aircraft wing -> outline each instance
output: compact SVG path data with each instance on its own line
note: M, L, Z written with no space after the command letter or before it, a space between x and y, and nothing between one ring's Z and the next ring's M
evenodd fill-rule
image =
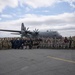
M0 31L12 32L16 32L21 33L21 31L13 30L8 30L0 29Z

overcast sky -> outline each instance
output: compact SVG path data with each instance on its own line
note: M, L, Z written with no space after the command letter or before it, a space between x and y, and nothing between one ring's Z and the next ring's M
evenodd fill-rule
M75 0L0 0L0 29L4 29L17 30L21 30L21 23L23 22L26 27L29 27L30 30L34 30L35 28L40 30L45 30L49 29L50 30L57 31L63 36L75 36ZM1 37L16 36L14 35L9 34L11 33L1 32L0 32L0 37Z

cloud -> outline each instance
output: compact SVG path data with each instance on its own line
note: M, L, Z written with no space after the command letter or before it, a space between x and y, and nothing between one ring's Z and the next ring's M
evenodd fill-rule
M45 7L52 6L58 3L62 2L66 2L70 4L70 6L74 7L75 9L75 0L21 0L20 3L22 4L26 4L31 7L34 8Z
M0 0L0 12L4 11L2 10L4 9L8 6L14 8L18 6L18 0Z
M3 18L0 18L0 22L2 19Z
M33 25L35 26L40 25L38 26L43 25L56 26L61 26L65 25L70 24L74 25L75 23L75 15L74 17L75 13L63 13L65 14L53 15L48 16L50 15L47 16L41 15L28 14L24 16L26 17L24 18L25 20L25 24L28 25Z
M43 0L45 1L41 0L28 0L24 2L26 3L26 4L34 8L43 7L47 7L52 5L57 2L59 1L57 0L58 1L54 0Z
M21 25L22 21L24 23L26 27L30 27L30 30L34 30L36 28L40 30L48 30L46 29L52 30L56 30L60 32L63 32L61 31L65 32L65 31L67 32L63 34L65 35L69 35L69 36L71 35L66 33L68 33L69 30L69 32L72 31L74 32L75 28L75 15L74 17L75 13L75 12L73 13L65 13L57 15L53 15L47 16L42 15L28 14L24 15L23 17L16 20L9 21L5 22L0 22L0 28L5 29L20 30ZM70 33L73 35L75 35L75 34Z
M29 12L30 10L30 8L28 7L26 7L26 12Z
M71 5L69 6L72 6L74 9L75 7L75 0L61 0L67 2Z
M30 10L30 8L36 8L45 7L49 7L61 2L65 2L70 3L68 4L74 8L75 8L75 0L0 0L0 12L2 12L4 8L5 9L8 5L8 7L15 8L19 6L20 5L21 6L25 5L29 6L25 9ZM28 9L28 7L29 7L29 8Z
M2 14L1 17L4 18L12 18L14 16L6 14Z

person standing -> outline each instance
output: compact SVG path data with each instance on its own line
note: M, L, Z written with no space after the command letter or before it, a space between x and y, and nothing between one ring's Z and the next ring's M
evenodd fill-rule
M69 48L69 41L67 37L65 37L64 40L65 48Z
M0 51L2 48L2 41L0 37Z
M69 40L69 48L72 48L72 37L70 35Z

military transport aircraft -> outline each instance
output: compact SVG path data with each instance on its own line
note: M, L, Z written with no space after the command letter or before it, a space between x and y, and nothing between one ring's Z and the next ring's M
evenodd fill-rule
M30 28L26 28L24 25L24 22L23 24L22 22L21 29L20 31L16 30L10 30L0 29L0 31L12 32L16 32L14 33L10 33L12 34L21 35L21 37L25 37L34 38L38 38L45 37L45 38L49 37L56 38L54 37L58 38L61 38L62 36L56 31L41 31L43 32L40 31L39 33L38 29L33 30L35 31L31 31L27 30Z

